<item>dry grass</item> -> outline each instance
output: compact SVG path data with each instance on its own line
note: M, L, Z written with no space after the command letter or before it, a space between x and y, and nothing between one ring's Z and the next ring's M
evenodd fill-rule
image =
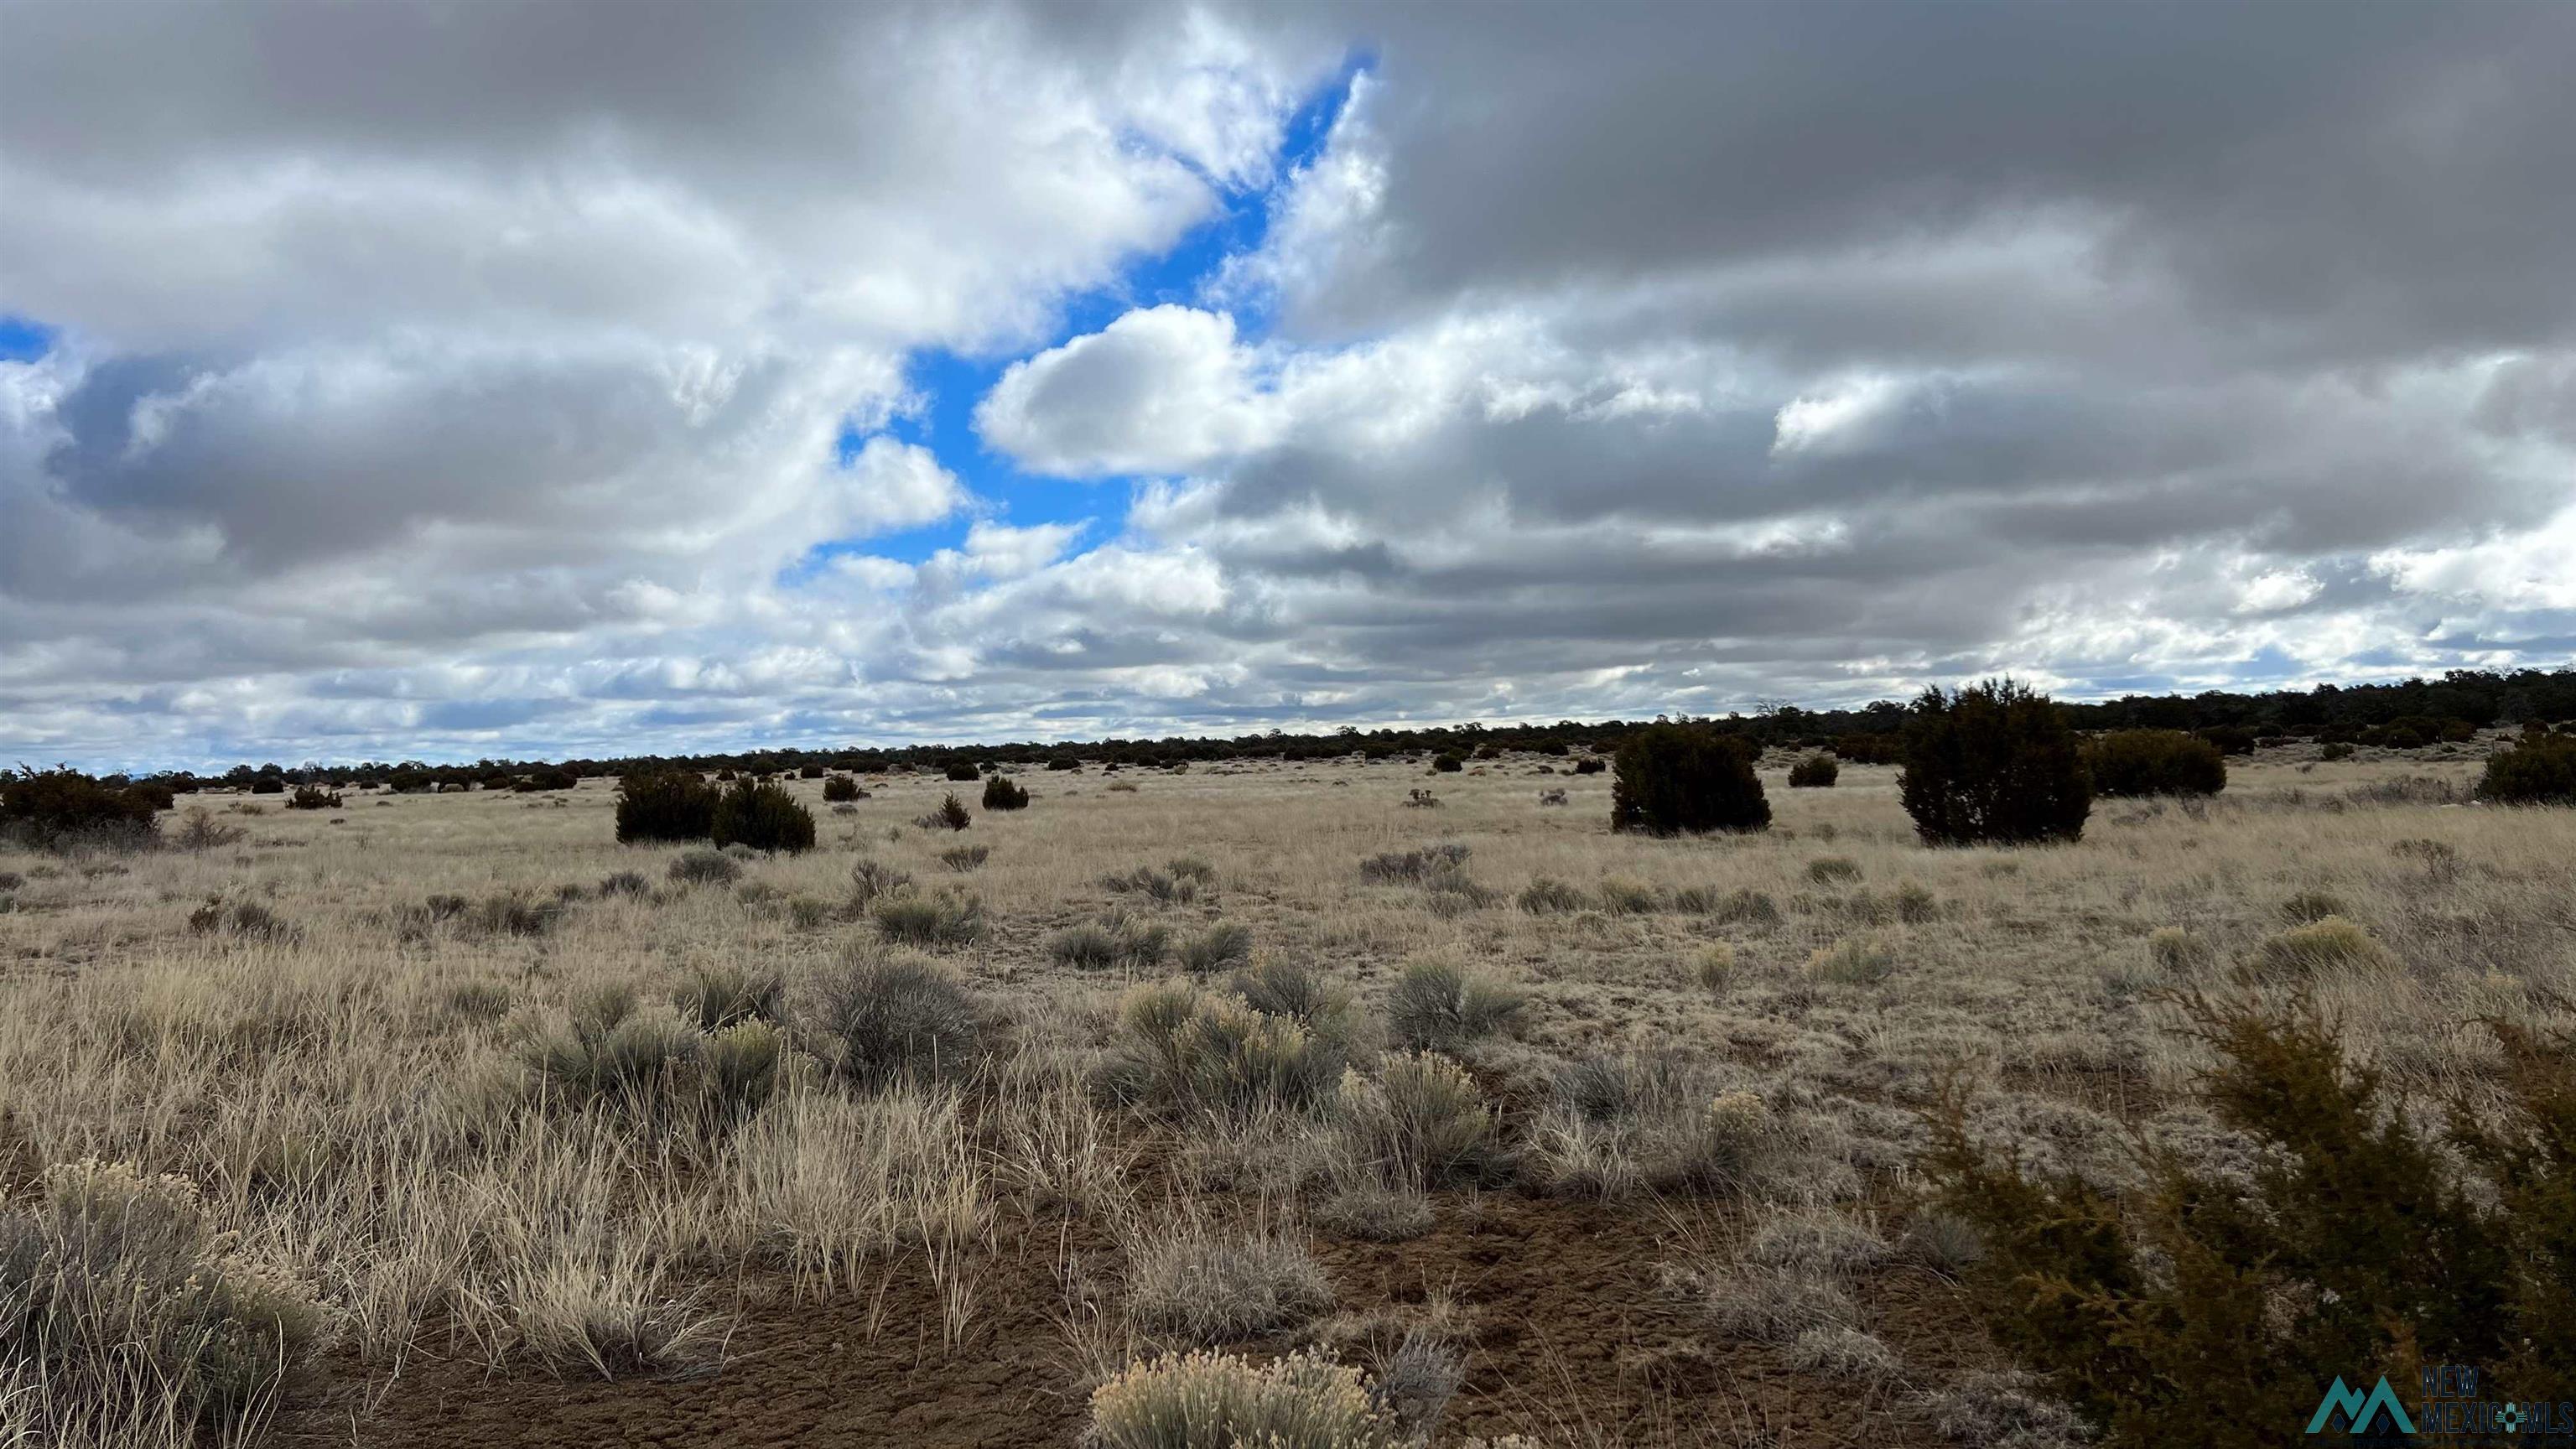
M2479 1097L2499 1066L2480 1018L2567 1026L2576 959L2576 813L2455 805L2476 763L2398 764L2285 757L2236 764L2227 794L2205 803L2103 802L2079 846L1928 851L1914 841L1886 769L1846 766L1835 789L1789 791L1766 769L1778 821L1768 835L1661 841L1607 832L1608 777L1556 775L1568 808L1541 808L1526 758L1443 779L1438 811L1404 808L1418 765L1208 765L977 817L973 897L902 879L953 879L955 834L912 826L950 787L923 775L877 779L806 856L674 866L684 852L613 844L610 788L595 780L541 808L513 795L356 796L345 811L224 815L246 838L111 860L0 857L14 908L0 918L0 1172L9 1214L33 1214L45 1168L95 1159L185 1180L223 1255L310 1295L355 1372L388 1381L424 1347L524 1374L654 1374L722 1358L728 1324L779 1283L810 1299L852 1294L879 1270L941 1274L945 1343L974 1329L976 1268L1068 1220L1137 1224L1142 1187L1235 1200L1341 1239L1408 1240L1493 1192L1677 1204L1680 1211L1754 1215L1690 1248L1637 1246L1676 1260L1710 1326L1821 1379L1906 1386L1868 1399L1894 1424L1986 1415L1994 1379L1945 1381L1911 1365L1866 1283L1893 1265L1955 1262L1975 1244L1906 1214L1905 1167L1923 1139L1916 1110L1947 1082L1974 1090L1973 1131L2114 1185L2131 1173L2120 1128L2222 1162L2235 1148L2190 1101L2202 1049L2172 1027L2163 987L2310 993L2336 1018L2347 1050L2411 1092ZM661 1052L775 1024L779 1051L756 1091L712 1112L581 1108L531 1068L599 993L625 991ZM977 1018L944 1024L936 1070L851 1071L810 1005L849 985L845 953L884 934L930 946ZM96 1391L16 1356L0 1366L9 1411L98 1419ZM1230 1240L1138 1252L1167 1304L1250 1251ZM1304 1305L1311 1284L1273 1233L1250 1281ZM194 1432L169 1413L121 1441L176 1449ZM1112 1402L1146 1404L1151 1376L1122 1378ZM2047 1408L2018 1399L1993 1414L2054 1425ZM1254 1318L1293 1338L1301 1312Z

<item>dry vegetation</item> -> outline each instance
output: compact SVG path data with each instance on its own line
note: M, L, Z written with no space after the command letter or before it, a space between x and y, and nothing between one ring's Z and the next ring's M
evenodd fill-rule
M2481 1100L2509 1067L2488 1022L2564 1031L2576 979L2576 812L2463 805L2479 745L2438 763L2267 750L2209 800L2103 800L2076 846L1926 850L1898 805L1893 768L1846 765L1830 788L1785 789L1791 755L1762 762L1776 824L1764 835L1663 839L1609 832L1610 778L1519 755L1438 777L1435 809L1406 808L1427 763L1226 764L1179 773L1028 775L1029 807L973 816L971 837L917 824L953 787L926 774L865 778L865 798L824 806L822 780L789 782L821 826L815 851L774 857L613 843L611 781L545 794L350 795L337 807L234 815L220 793L188 850L0 859L0 1293L1 1444L731 1444L780 1443L1175 1444L1174 1417L1253 1424L1291 1398L1316 1417L1285 1443L1854 1444L2073 1444L2078 1430L1984 1335L1961 1282L1977 1230L1929 1203L1918 1173L1944 1092L1961 1094L1966 1137L2115 1194L2137 1180L2141 1140L2222 1172L2247 1152L2193 1090L2211 1058L2167 988L2308 995L2400 1101Z

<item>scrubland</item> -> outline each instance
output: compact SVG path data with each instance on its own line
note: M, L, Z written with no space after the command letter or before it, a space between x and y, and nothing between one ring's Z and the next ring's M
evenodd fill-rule
M1789 789L1787 756L1765 761L1770 831L1669 840L1608 831L1609 778L1518 755L1433 777L1420 760L1021 775L1034 800L955 832L918 823L955 786L923 774L875 777L846 805L792 781L821 827L814 851L770 857L616 845L609 780L544 795L350 793L338 809L288 811L213 792L201 849L0 859L0 1173L12 1214L0 1261L42 1235L83 1245L40 1330L82 1343L0 1361L0 1443L118 1444L1073 1443L1149 1444L1180 1396L1304 1395L1317 1444L2066 1444L2081 1431L1983 1332L1958 1283L1976 1233L1928 1203L1920 1171L1934 1103L1959 1100L1972 1138L2115 1193L2137 1178L2142 1143L2225 1171L2249 1152L2194 1091L2210 1060L2176 993L2302 994L2403 1101L2475 1103L2500 1077L2497 1021L2545 1033L2576 1026L2576 812L2469 805L2472 757L2317 760L2305 745L2238 762L2214 799L2101 801L2077 845L1927 850L1898 806L1893 768L1845 765L1831 788Z

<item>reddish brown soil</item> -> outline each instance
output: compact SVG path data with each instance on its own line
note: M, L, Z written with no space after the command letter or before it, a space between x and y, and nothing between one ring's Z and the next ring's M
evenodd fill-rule
M941 1343L939 1304L922 1263L902 1265L882 1285L820 1305L784 1299L744 1303L719 1371L683 1380L557 1380L528 1369L493 1377L477 1364L417 1355L392 1384L369 1384L352 1361L286 1425L284 1444L454 1449L590 1449L594 1446L908 1445L934 1449L1075 1444L1085 1418L1082 1373L1061 1329L1068 1306L1058 1267L1068 1246L1089 1262L1115 1264L1114 1247L1097 1230L1076 1223L983 1259L966 1339L952 1351ZM1580 1445L1929 1446L1934 1438L1895 1410L1901 1387L1867 1390L1786 1370L1775 1350L1709 1334L1687 1302L1658 1291L1657 1264L1679 1258L1682 1240L1724 1236L1724 1224L1665 1215L1654 1208L1497 1197L1444 1200L1436 1233L1403 1244L1323 1243L1318 1250L1335 1281L1344 1323L1376 1318L1397 1326L1444 1298L1463 1329L1469 1379L1452 1404L1442 1438L1522 1432ZM1862 1286L1879 1332L1904 1358L1913 1384L1937 1384L1993 1360L1953 1288L1919 1272L1896 1270ZM1364 1361L1365 1342L1344 1349Z

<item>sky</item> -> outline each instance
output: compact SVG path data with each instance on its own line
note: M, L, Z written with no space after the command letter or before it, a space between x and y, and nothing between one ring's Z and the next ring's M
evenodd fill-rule
M1153 735L1835 706L2005 670L2070 696L2296 685L2576 658L2576 5L2039 4L1015 6L544 0L362 5L0 1L0 761L126 769L319 760L589 757L762 747Z

